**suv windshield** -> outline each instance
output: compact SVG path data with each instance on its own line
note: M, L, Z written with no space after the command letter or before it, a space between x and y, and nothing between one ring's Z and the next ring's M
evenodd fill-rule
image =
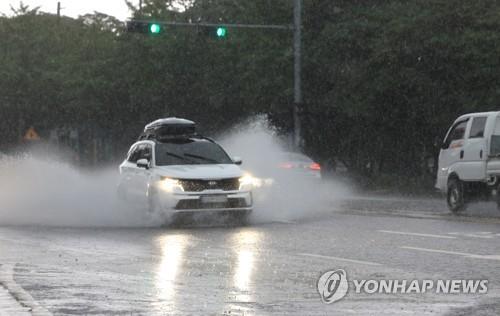
M184 140L181 142L159 143L155 146L156 161L156 165L160 166L171 165L207 164L233 164L233 162L222 148L216 144L206 140Z

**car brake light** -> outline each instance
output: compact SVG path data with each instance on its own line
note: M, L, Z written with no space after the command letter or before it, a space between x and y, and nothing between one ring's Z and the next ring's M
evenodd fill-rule
M313 163L308 167L312 170L321 170L321 168L319 164L317 163Z
M293 164L291 163L280 163L279 166L279 168L285 169L289 169L293 168Z

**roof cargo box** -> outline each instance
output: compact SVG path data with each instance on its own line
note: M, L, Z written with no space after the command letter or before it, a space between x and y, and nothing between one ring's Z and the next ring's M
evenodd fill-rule
M139 140L154 139L160 141L163 139L167 139L187 137L195 136L196 132L195 123L192 121L180 118L170 117L172 118L159 119L146 125L144 131L139 138Z

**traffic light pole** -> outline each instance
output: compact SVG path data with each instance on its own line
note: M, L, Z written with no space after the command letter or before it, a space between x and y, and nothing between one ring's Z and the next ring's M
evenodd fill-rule
M294 0L294 71L294 102L293 109L294 143L296 150L300 148L302 144L302 139L300 115L302 103L301 63L301 20L301 12L302 0Z

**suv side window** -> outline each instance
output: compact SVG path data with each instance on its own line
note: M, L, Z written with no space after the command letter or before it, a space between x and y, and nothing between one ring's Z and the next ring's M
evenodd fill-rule
M139 159L146 159L149 161L151 161L152 155L152 149L151 145L147 144L144 144L140 153Z
M454 126L448 135L448 136L443 144L443 149L448 149L452 141L464 139L466 129L468 121L468 118L467 120L461 121L455 124Z
M132 151L128 159L129 162L135 163L141 158L139 158L142 151L143 145L137 145Z
M484 131L487 117L475 117L473 119L469 138L483 138L484 136Z

